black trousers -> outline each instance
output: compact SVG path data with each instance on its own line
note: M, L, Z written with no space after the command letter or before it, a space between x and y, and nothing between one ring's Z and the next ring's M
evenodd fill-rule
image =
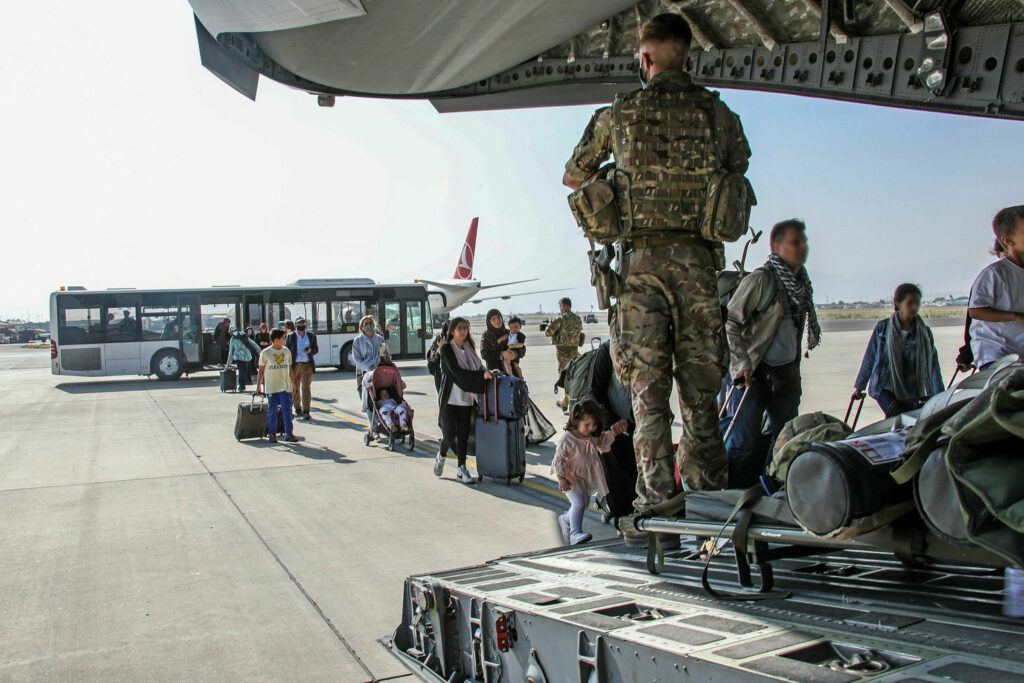
M459 466L465 465L468 451L468 443L470 434L473 427L473 406L446 405L442 413L442 432L445 443L453 450L457 457Z

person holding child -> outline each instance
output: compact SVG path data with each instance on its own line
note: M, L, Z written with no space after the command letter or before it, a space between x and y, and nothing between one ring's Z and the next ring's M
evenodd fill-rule
M619 421L600 434L603 410L595 401L587 400L574 406L552 463L551 472L557 476L560 490L564 492L570 503L569 510L558 517L563 538L567 544L575 545L589 541L593 537L582 530L583 515L592 495L602 497L608 495L609 489L598 454L608 452L617 436L627 431L628 425L624 419Z
M501 311L492 308L486 315L486 329L481 338L480 355L488 369L497 370L502 369L508 374L512 374L511 363L517 359L516 353L508 349L509 337L509 330L505 327Z

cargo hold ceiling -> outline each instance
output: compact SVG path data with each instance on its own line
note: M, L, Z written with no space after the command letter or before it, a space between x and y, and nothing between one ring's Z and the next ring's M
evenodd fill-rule
M921 0L913 5L901 0L520 0L440 0L417 2L400 0L192 0L203 64L242 93L254 98L259 74L317 95L324 106L340 95L429 99L440 112L607 102L616 92L636 85L637 26L663 10L679 13L693 25L695 38L688 70L698 81L710 87L749 89L1002 118L1024 118L1024 0Z

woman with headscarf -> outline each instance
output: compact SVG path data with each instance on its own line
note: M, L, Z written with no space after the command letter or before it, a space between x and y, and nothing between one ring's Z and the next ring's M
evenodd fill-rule
M897 288L893 296L894 312L890 317L877 323L865 352L855 384L853 399L863 398L865 389L877 402L887 417L915 409L931 396L942 391L944 386L932 333L919 314L922 292L916 285L904 283Z
M506 361L511 361L515 359L515 353L508 349L509 332L504 323L503 317L500 311L492 308L486 315L486 328L481 339L480 354L487 368L500 370L506 367Z

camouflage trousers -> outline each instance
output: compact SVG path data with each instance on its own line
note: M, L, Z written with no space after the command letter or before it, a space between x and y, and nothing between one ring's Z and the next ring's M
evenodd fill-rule
M625 282L617 307L617 334L612 334L620 347L613 355L618 375L632 388L635 422L634 445L638 468L636 509L641 512L677 494L674 469L677 462L684 485L688 490L715 490L727 487L728 461L719 426L716 397L727 368L727 353L716 283L716 258L712 251L699 245L669 245L635 250L629 257ZM671 396L674 383L677 389L682 430L678 451L673 456Z
M580 355L577 346L556 346L556 356L558 364L558 372L560 375L568 363Z

